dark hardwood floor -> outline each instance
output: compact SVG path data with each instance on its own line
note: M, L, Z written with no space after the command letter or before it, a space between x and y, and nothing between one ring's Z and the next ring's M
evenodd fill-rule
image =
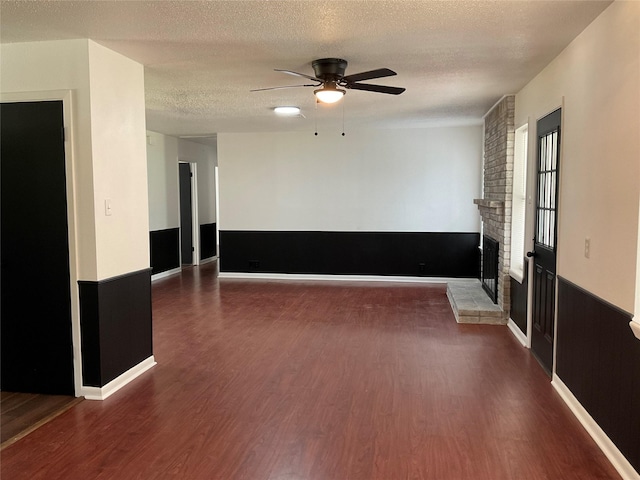
M30 433L84 399L61 395L48 395L28 393L10 392L1 391L0 396L0 449L4 448Z
M154 350L158 365L103 402L84 401L1 452L1 479L336 479L550 479L613 479L619 476L551 387L548 378L527 350L523 349L504 326L457 325L442 286L386 284L242 281L216 278L214 263L153 284Z

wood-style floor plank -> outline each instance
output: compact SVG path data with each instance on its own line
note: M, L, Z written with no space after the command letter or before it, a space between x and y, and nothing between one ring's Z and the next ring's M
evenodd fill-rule
M35 430L82 400L73 397L61 395L48 395L28 393L10 392L1 391L0 396L0 449L3 449Z
M84 401L2 452L2 479L172 479L338 480L449 479L612 479L620 477L551 387L548 378L528 352L520 346L504 326L457 325L442 286L399 284L327 283L217 279L213 263L153 284L154 352L158 365L103 402Z

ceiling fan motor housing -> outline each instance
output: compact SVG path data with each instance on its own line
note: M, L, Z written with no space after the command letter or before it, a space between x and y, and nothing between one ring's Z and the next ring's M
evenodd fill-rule
M323 80L326 82L331 81L336 82L343 77L348 64L347 60L335 58L326 58L312 61L312 66L315 73L315 77Z

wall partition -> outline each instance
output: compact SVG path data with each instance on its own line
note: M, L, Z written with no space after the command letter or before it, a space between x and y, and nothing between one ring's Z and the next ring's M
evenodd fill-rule
M345 136L316 136L308 132L237 134L219 134L218 139L218 158L220 174L220 228L221 272L395 275L461 277L477 277L478 271L479 217L472 198L479 195L482 163L482 126L474 125L446 128L356 131Z

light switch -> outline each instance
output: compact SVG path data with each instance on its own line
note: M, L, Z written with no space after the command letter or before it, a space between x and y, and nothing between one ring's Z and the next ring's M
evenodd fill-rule
M585 237L584 250L584 254L585 258L590 258L590 239L588 236L586 239Z
M112 214L112 206L111 201L110 199L106 199L105 202L105 215L107 216L111 216Z

